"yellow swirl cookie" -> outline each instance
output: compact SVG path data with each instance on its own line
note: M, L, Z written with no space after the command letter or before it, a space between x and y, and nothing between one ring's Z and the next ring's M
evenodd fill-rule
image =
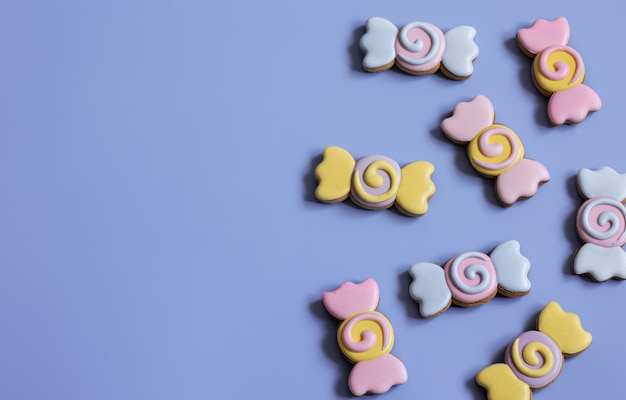
M388 319L382 314L376 311L366 311L358 313L343 321L338 330L337 337L340 349L347 358L353 362L360 362L374 359L389 353L393 347L394 341L394 335L392 326Z
M524 156L524 147L521 141L515 132L505 125L499 124L493 124L481 130L471 141L468 146L468 154L471 164L477 171L486 176L494 177L499 175L508 170L518 163Z

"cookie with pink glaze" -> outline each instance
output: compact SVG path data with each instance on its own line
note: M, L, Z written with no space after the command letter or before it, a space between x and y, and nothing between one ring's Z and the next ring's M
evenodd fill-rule
M496 178L494 184L497 197L503 205L510 206L520 199L526 199L535 195L539 187L550 179L550 174L542 164L534 160L525 158L524 146L516 133L510 127L500 124L495 124L495 111L492 104L488 98L483 95L479 95L469 102L460 102L454 108L452 116L442 120L441 127L445 135L451 140L456 143L468 145L468 156L472 165L481 175L491 178Z
M573 256L573 270L576 274L588 276L595 281L600 282L612 279L626 279L626 253L622 248L626 243L626 208L623 203L626 199L626 174L621 174L606 166L596 170L592 170L584 168L579 171L577 178L578 191L585 200L577 212L576 221L577 234L584 244Z
M390 353L394 343L394 333L390 322L384 315L376 311L379 301L379 289L375 280L369 278L358 284L347 282L341 285L337 290L330 292L325 292L322 297L323 303L328 312L336 318L342 321L337 332L337 339L339 347L346 358L354 364L348 378L348 385L351 392L356 396L361 396L368 393L373 394L381 394L387 392L392 386L406 383L408 376L404 363Z
M487 390L489 400L530 400L532 396L532 391L544 388L554 382L561 373L565 358L577 355L589 347L592 341L592 335L582 328L580 318L576 314L564 311L558 303L550 302L541 311L537 320L536 330L527 331L515 338L505 351L505 362L491 365L480 371L476 377L476 382Z
M598 111L602 104L599 95L591 88L583 84L585 76L585 68L582 58L578 52L567 45L570 37L570 31L569 24L566 18L560 17L552 21L541 19L536 20L531 27L520 29L517 33L517 42L524 53L533 58L532 71L532 80L539 92L549 98L547 109L550 122L554 125L561 125L565 123L581 123L590 112Z
M420 312L423 317L429 318L437 316L447 310L452 303L465 307L471 307L481 305L491 300L497 293L509 297L516 297L523 296L529 293L531 289L531 284L528 278L530 263L528 259L521 254L519 241L509 240L497 246L489 255L477 251L463 253L449 260L443 267L429 262L422 262L414 264L408 271L413 280L409 288L410 297L420 305Z
M399 29L391 22L385 18L373 17L366 22L366 31L360 41L360 47L364 54L363 67L367 72L376 72L388 69L395 65L404 72L414 75L421 75L432 74L440 69L447 76L453 79L462 80L470 78L473 72L473 63L479 53L479 49L474 40L476 29L470 26L458 26L451 29L444 34L437 26L427 22L412 22Z

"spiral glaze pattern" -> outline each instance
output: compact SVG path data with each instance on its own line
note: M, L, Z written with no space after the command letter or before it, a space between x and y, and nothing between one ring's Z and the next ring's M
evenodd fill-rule
M351 193L353 199L360 205L366 208L375 209L383 209L392 206L395 200L400 183L401 175L401 170L397 162L387 157L379 155L371 155L361 159L356 163L353 174Z
M527 331L522 334L509 345L505 353L505 362L519 379L527 384L533 389L543 388L551 383L557 378L561 371L563 363L563 356L558 346L550 337L543 333L538 331Z
M465 304L469 304L478 303L492 296L497 289L497 281L496 272L490 257L483 253L477 252L470 252L459 255L451 260L444 266L445 278L452 295L456 299Z
M583 82L585 73L584 64L582 59L578 52L569 46L559 45L555 45L545 49L535 57L533 64L533 75L536 82L545 92L552 93L570 88Z
M471 162L475 169L484 175L491 176L497 176L509 169L522 159L524 155L524 148L522 143L517 134L508 127L500 124L494 124L483 129L473 138L468 147L468 154Z
M626 244L626 208L620 201L606 197L598 197L586 201L579 209L576 222L579 235L584 241L603 247L614 247Z
M404 69L418 74L422 72L428 72L437 68L441 62L446 47L444 34L437 26L424 22L413 22L404 26L399 33L395 43L396 57L397 61Z
M393 329L388 319L381 313L374 311L369 311L358 313L347 319L340 326L338 332L338 340L339 346L346 357L354 362L364 361L374 359L389 353L393 347L394 337Z

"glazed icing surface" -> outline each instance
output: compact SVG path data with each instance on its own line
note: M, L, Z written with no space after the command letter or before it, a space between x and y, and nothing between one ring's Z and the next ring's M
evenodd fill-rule
M583 84L579 84L570 88L556 92L551 96L548 105L548 116L553 125L560 125L567 122L578 123L583 121L590 112L594 112L600 110L602 102L598 94L589 87Z
M392 386L402 384L408 380L408 376L406 368L402 362L391 354L386 354L378 358L357 363L351 371L348 380L348 384L351 391L355 396L361 396L367 393L380 394L387 392Z
M451 300L451 293L446 281L443 269L438 265L426 262L415 263L408 271L413 280L409 288L409 292L412 299L419 303L420 314L424 317L431 317L444 311L449 307Z
M515 240L509 240L499 245L490 253L490 257L494 266L496 273L498 285L509 292L518 293L523 293L528 292L531 288L531 283L528 277L530 269L530 262L520 251L521 246L519 242Z
M395 46L397 62L409 71L422 72L426 72L438 68L443 56L446 46L446 42L443 33L439 28L432 24L418 21L407 24L399 31Z
M511 168L524 157L524 148L517 134L507 126L499 124L494 124L484 128L476 134L468 146L468 155L473 167L482 174L489 176L496 176Z
M368 278L360 283L346 282L334 291L323 293L322 300L325 307L335 318L342 320L347 318L356 313L366 311L372 311L377 308L380 296L377 283L373 278Z
M491 296L497 288L497 281L495 269L490 258L486 254L478 252L466 252L448 261L444 267L446 282L454 298L465 304L470 304L477 303Z
M390 352L393 346L394 340L393 330L389 321L385 316L375 311L365 311L356 314L343 321L338 330L338 340L339 346L345 356L350 360L354 362L365 361L379 357Z
M365 55L363 61L363 67L367 70L380 68L394 62L396 55L394 45L398 32L397 27L387 19L379 17L372 17L367 20L366 25L366 33L360 38L360 46Z
M568 20L564 17L559 17L552 21L541 19L536 20L530 28L523 28L518 31L517 36L518 41L525 50L532 54L537 54L547 47L555 45L566 45L570 37L570 30Z
M498 198L505 204L511 205L521 198L528 198L533 196L537 193L538 189L541 184L550 180L550 174L543 164L531 159L522 159L510 169L504 172L496 178L495 187Z
M406 165L401 170L401 178L396 197L396 204L402 208L403 212L413 216L423 215L428 211L428 201L435 193L436 187L431 178L435 169L432 163L424 161L418 161Z
M510 344L505 353L505 362L519 379L529 385L531 389L541 388L547 386L557 378L561 371L563 361L563 357L559 348L555 342L547 335L541 332L535 331L528 331L523 333Z
M547 304L540 313L538 318L537 325L538 330L546 334L556 343L563 354L570 355L575 355L585 350L592 343L592 335L582 327L581 320L577 314L570 312L565 312L559 304L553 301Z
M577 183L580 190L587 199L604 196L619 200L620 202L626 199L626 174L621 174L607 165L596 170L582 168L577 175Z
M316 197L323 202L334 202L346 197L349 193L351 184L350 181L351 175L355 165L355 161L351 155L345 150L339 147L333 146L329 146L324 149L323 154L323 161L315 168L315 176L319 183L315 193Z
M576 274L589 274L597 281L602 282L614 278L626 279L626 254L621 247L603 247L590 243L585 243L574 256L573 269Z
M558 45L548 47L536 56L533 62L533 73L537 83L546 91L551 93L570 88L583 82L585 73L584 64L582 58L577 51L567 46Z
M530 400L532 395L529 386L520 380L516 376L508 365L503 363L496 363L485 368L478 373L476 377L477 383L488 391L488 400Z
M371 208L385 208L390 206L394 203L400 182L401 175L399 165L395 161L388 157L380 155L371 155L358 160L354 168L351 193L356 201L361 205Z
M473 61L479 56L479 48L473 39L476 35L476 29L471 26L457 26L445 33L446 48L442 58L442 62L446 69L454 75L461 77L468 77L472 75L473 71Z
M608 247L623 246L626 242L626 208L620 201L607 197L597 197L586 201L579 209L577 216L576 223L579 236L585 241L603 247Z
M460 102L455 105L452 116L444 119L441 124L441 129L447 137L456 142L463 143L469 142L481 131L485 128L492 125L495 120L495 111L492 104L488 98L482 95L478 95L468 102Z

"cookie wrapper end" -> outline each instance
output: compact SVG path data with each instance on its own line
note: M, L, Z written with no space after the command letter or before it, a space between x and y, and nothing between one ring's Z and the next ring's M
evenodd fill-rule
M357 396L361 396L367 393L380 394L387 392L392 386L402 384L406 382L408 378L407 370L403 363L391 354L387 354L378 358L371 360L356 363L349 375L349 387L352 393Z

